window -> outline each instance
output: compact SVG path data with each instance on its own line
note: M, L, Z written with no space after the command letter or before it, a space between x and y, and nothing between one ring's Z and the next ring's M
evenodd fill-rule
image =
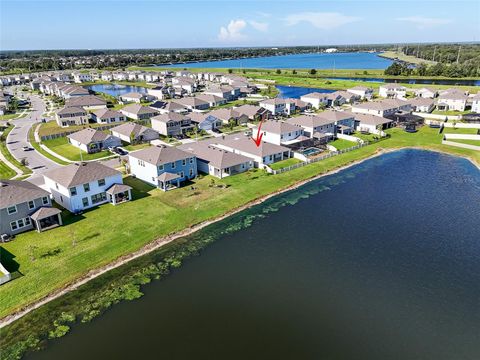
M71 189L70 187L70 195L73 196L77 195L77 192L76 187L72 187Z
M183 171L178 174L178 175L182 178L185 176Z
M159 165L158 168L159 171L163 171L164 169L164 165Z
M18 227L24 227L24 224L23 219L18 219L20 220L17 220Z
M190 157L190 164L193 164L194 160L193 156L191 159Z
M13 222L11 222L10 225L12 231L16 230L17 228L18 230L17 222L15 221Z
M35 206L35 205L34 201L29 201L28 203L28 207L29 209L33 209Z
M98 203L106 200L106 193L104 192L97 194L91 196L91 198L92 204L96 204Z
M105 179L99 179L98 182L98 186L105 186Z
M82 203L84 207L87 207L89 205L89 201L87 197L86 197L82 199Z
M145 164L143 160L138 160L138 165L144 167L145 167Z
M90 190L90 188L89 183L85 183L87 184L83 184L83 187L85 192L89 192Z
M12 206L11 206L7 208L7 212L9 215L14 214L17 212L17 209L15 205L14 205Z
M171 163L171 168L174 169L175 169L176 165L176 163L174 162Z
M189 176L192 177L193 175L193 170L191 167L189 171Z
M49 204L49 200L48 197L43 197L42 200L43 205L47 205Z
M58 183L55 183L56 188L58 191L59 188Z
M186 164L186 159L183 159L182 162L182 166L185 166Z
M31 224L30 218L25 218L24 221L26 226Z

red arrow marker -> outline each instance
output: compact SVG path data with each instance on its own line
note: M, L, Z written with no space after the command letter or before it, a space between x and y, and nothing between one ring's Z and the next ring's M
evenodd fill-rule
M257 134L257 137L255 138L252 137L252 139L255 143L258 148L261 144L261 142L263 135L263 133L261 133L261 128L263 120L262 119L259 123Z

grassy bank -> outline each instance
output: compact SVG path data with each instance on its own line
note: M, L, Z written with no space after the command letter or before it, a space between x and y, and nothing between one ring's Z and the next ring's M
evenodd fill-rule
M78 278L91 269L96 268L111 262L120 256L136 251L152 240L219 216L258 198L352 162L373 155L381 148L391 149L409 146L437 150L468 157L480 165L480 153L465 149L449 147L441 144L441 136L436 129L425 127L415 134L409 134L400 129L389 130L391 138L348 153L343 154L278 175L267 175L264 171L256 170L219 180L215 179L216 186L211 187L211 177L207 176L196 179L193 189L189 186L165 193L147 186L138 180L127 178L125 182L134 188L134 201L114 207L106 204L77 216L69 214L64 215L65 226L42 233L29 232L20 235L12 242L4 245L5 249L12 254L23 276L0 287L0 316L3 317L38 299ZM30 245L35 243L35 248L31 250Z
M11 125L3 132L2 136L2 140L0 143L0 150L4 157L10 162L23 172L25 175L30 174L32 173L31 168L30 170L27 166L20 164L22 163L17 160L16 160L12 154L11 154L6 145L6 141L7 137L10 132L14 127L15 126Z
M48 152L43 149L40 145L40 144L35 141L34 131L34 127L31 127L28 134L29 141L33 148L38 152L49 159L59 164L63 165L67 165L69 163L54 156Z
M16 172L5 164L4 162L0 161L0 179L9 179L15 176L16 174Z
M428 65L432 65L436 64L436 62L415 57L416 56L407 55L400 51L387 51L380 54L379 55L379 56L390 59L398 59L398 60L413 64L417 64L424 63Z
M51 150L60 155L72 161L78 161L83 160L87 161L91 160L95 160L113 155L110 152L106 150L94 153L88 153L74 146L69 143L67 137L60 137L53 139L49 140L45 140L41 142Z

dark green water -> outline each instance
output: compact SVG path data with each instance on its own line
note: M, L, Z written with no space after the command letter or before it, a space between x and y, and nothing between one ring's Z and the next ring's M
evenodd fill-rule
M28 359L368 359L480 359L480 172L466 160L424 151L406 150L376 158L343 172L312 182L301 188L273 199L208 229L217 232L243 224L242 229L225 235L163 280L144 286L145 296L138 300L119 304L93 322L76 326L63 338L50 342L46 350L28 355Z

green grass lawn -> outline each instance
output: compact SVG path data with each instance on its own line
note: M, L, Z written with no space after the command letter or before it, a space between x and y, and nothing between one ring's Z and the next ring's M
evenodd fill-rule
M148 186L136 179L128 178L124 181L133 187L133 201L117 206L106 204L77 216L65 214L64 219L65 226L41 233L32 231L18 235L14 241L2 245L13 257L13 261L19 264L20 277L0 286L0 318L28 304L73 281L90 270L109 263L121 256L137 250L154 239L186 228L203 221L214 218L258 198L331 170L371 156L381 149L394 149L404 147L416 147L447 152L451 154L465 156L480 164L480 152L448 146L441 144L442 135L438 134L438 130L423 126L417 133L411 134L396 128L387 130L391 138L342 154L277 175L268 175L265 171L255 170L222 179L215 179L216 185L227 185L223 187L211 187L211 176L206 176L195 179L193 191L189 185L166 193ZM7 268L13 264L7 261Z
M125 149L128 151L133 151L138 150L151 146L149 143L139 143L141 144L127 145L121 147Z
M15 176L16 174L16 172L5 164L4 162L0 161L0 179L9 179Z
M75 147L68 143L67 137L59 137L59 138L48 140L43 141L42 144L43 144L56 153L70 160L75 161L80 161L82 157L84 161L85 160L94 160L113 155L108 151L106 150L95 153L90 154L80 150L79 148Z
M283 160L269 165L273 170L277 170L302 162L301 160L294 158L290 158Z
M360 132L355 132L352 136L359 138L365 141L369 141L370 142L376 140L376 139L378 136L374 134L364 134Z
M69 163L58 158L46 151L40 146L40 144L35 141L34 131L34 127L31 127L28 134L29 141L33 148L38 152L49 159L62 165L65 165L70 164Z
M433 113L431 114L444 115L446 116L451 115L461 115L468 114L472 112L471 110L461 111L449 110L445 111L439 110L435 110L431 112Z
M444 127L443 133L446 134L478 134L476 133L480 130L479 129L467 128L456 128Z
M404 54L402 51L386 51L380 54L383 57L391 59L399 59L399 60L411 63L416 64L424 63L430 65L434 65L436 62L429 60L427 60L413 56Z
M0 115L0 121L6 121L14 119L20 114L17 113L12 113L14 114L10 114Z
M461 143L466 144L477 146L479 146L480 148L480 140L476 140L462 139L451 139L447 141L449 141Z
M63 128L57 124L55 120L52 120L42 124L38 132L40 136L44 136L63 133L67 131L78 131L88 127L95 128L105 126L105 124L95 123L90 123L87 125L81 125L71 126ZM115 125L120 125L124 122L119 122Z
M334 146L337 150L341 150L353 147L354 146L358 145L357 142L354 142L343 139L335 139L337 140L327 143L330 145Z
M2 141L0 143L0 150L2 154L3 154L5 158L19 169L26 175L26 174L30 174L33 172L28 167L21 164L21 162L17 161L9 151L6 145L6 140L5 140L10 132L14 127L15 126L11 125L4 131L2 135L3 137Z

